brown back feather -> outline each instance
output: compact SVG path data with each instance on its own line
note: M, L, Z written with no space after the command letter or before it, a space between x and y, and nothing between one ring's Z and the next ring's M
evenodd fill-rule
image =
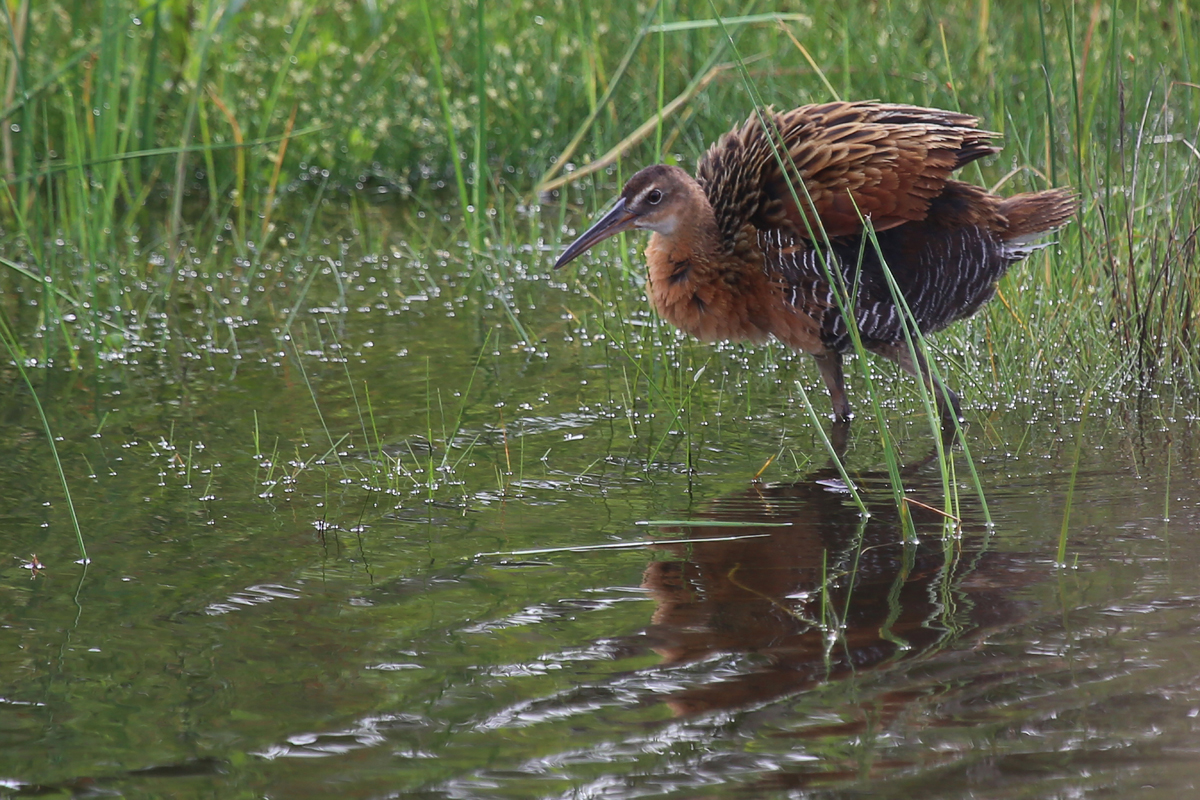
M747 223L761 230L786 229L806 238L821 225L831 238L861 232L859 213L870 216L877 231L925 218L931 200L940 194L953 170L998 150L990 141L997 134L978 130L976 117L942 110L867 102L839 102L806 106L778 114L768 107L762 111L768 131L757 113L725 135L701 158L696 175L712 205L727 247L732 251ZM784 173L779 158L791 162Z

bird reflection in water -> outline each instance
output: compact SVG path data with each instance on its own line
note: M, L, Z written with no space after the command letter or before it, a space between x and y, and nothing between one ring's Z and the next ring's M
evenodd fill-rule
M943 536L945 518L910 504L920 543L905 544L899 515L883 477L868 504L870 517L863 517L831 477L794 484L760 485L717 499L693 517L697 524L663 529L687 542L652 545L664 558L648 565L642 581L657 606L643 639L670 667L698 663L719 654L746 654L750 660L714 681L671 692L664 700L678 717L748 708L862 671L963 647L963 641L1020 619L1023 606L1010 598L1013 587L1033 581L1035 573L1020 555L980 551L978 540L965 549L963 539ZM899 695L884 699L884 706L904 707L907 699ZM851 720L840 726L846 733L864 722ZM861 479L871 498L869 477Z

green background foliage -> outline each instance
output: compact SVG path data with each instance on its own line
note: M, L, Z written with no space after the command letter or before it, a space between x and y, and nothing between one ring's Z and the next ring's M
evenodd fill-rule
M1171 364L1175 375L1195 376L1197 181L1197 10L1191 2L996 3L991 0L809 4L663 2L657 5L526 2L499 4L396 2L21 2L6 4L2 146L5 178L0 200L7 307L17 329L59 326L71 351L81 343L62 322L66 308L90 310L88 341L128 332L131 308L178 316L177 301L209 294L275 295L255 285L264 263L285 274L283 293L305 286L314 233L339 225L325 211L362 213L380 202L417 226L443 225L445 240L471 244L453 255L485 274L506 249L560 236L521 219L544 202L599 207L634 168L659 159L690 165L711 140L750 113L752 93L782 108L841 95L969 110L1005 137L1005 151L964 176L1008 191L1074 185L1084 198L1079 222L1062 235L1062 256L1035 258L1002 288L1014 339L1060 341L1133 356L1131 373L1144 380ZM537 193L540 176L586 166L648 121L647 134L625 144L614 163L577 184L588 193ZM182 256L203 260L227 251L240 265L205 283L176 273ZM1042 333L1029 331L1039 303L1076 308L1076 321ZM16 287L45 297L33 318L11 300Z

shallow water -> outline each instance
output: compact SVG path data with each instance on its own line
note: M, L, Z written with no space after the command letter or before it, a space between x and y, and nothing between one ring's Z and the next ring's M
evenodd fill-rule
M396 257L361 263L302 310L289 336L275 324L246 318L116 355L97 381L58 369L38 373L92 562L85 572L35 411L22 390L5 393L0 465L5 550L0 589L0 795L62 794L474 797L1189 796L1200 780L1200 463L1197 408L1154 398L1084 404L1070 392L996 405L990 386L963 387L986 509L958 456L955 477L961 526L910 504L916 540L906 543L870 413L854 423L847 460L870 514L860 514L817 440L793 384L819 385L811 366L782 352L683 343L635 308L601 309L574 281L546 282L543 267L510 265L514 283L491 294L431 259L425 266ZM900 436L907 496L941 508L944 484L912 395L876 364L885 391L904 395L884 411ZM646 335L637 349L612 345L621 318ZM664 389L661 397L638 383L636 363ZM529 332L533 346L515 345L514 318ZM1055 563L1065 520L1067 564Z

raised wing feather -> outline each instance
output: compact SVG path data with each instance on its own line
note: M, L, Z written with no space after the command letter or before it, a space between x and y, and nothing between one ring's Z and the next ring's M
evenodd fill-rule
M728 248L734 249L748 224L760 230L788 229L803 237L819 236L817 218L830 238L861 232L859 213L870 218L879 232L926 216L931 201L940 194L953 170L999 150L989 141L997 134L977 129L978 120L972 116L933 109L868 102L841 102L801 107L781 114L767 108L721 138L698 164L697 178L710 200Z

